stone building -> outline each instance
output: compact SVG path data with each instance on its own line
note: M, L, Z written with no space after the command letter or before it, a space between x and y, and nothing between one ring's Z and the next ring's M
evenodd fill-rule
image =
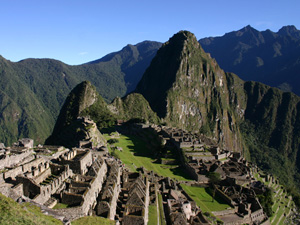
M97 198L102 188L103 183L107 172L107 165L104 160L98 158L98 159L94 160L86 175L76 174L70 181L67 188L61 193L61 197L60 201L65 204L72 206L71 208L60 209L56 211L64 214L68 219L73 220L79 218L83 216L91 215L92 211L95 207L97 202Z
M93 161L92 156L92 154L90 150L79 149L77 148L73 148L71 151L67 152L61 156L58 160L58 163L64 165L69 165L73 172L75 173L82 174L82 175L86 173L87 172L89 167L91 166Z
M96 211L96 215L114 220L115 218L117 203L118 197L121 190L120 181L122 180L120 179L121 173L121 168L116 160L111 160L107 159L106 161L108 165L108 176L103 187L99 197L97 201L97 205L95 211Z
M25 173L16 177L17 184L22 184L23 188L23 194L38 203L43 204L48 201L52 194L53 194L60 188L64 185L65 180L73 174L68 165L60 165L54 164L47 162L42 162L36 167L32 167L31 171L28 171Z
M150 183L146 176L145 176L140 173L136 173L124 172L123 174L122 181L123 185L119 200L121 201L119 207L119 212L123 214L119 216L122 224L126 225L137 224L147 224L148 220L149 193L149 189Z

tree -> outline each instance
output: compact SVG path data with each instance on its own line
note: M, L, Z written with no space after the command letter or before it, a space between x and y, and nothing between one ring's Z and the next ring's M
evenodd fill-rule
M220 183L221 179L220 177L221 177L219 173L215 172L209 172L207 176L209 178L209 182L211 186L213 189L212 202L214 202L216 189L216 185Z

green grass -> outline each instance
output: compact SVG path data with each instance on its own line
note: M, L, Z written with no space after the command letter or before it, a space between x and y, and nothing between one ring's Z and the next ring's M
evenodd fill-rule
M61 209L68 208L68 205L66 204L61 203L57 203L53 208L54 209Z
M47 224L51 225L58 224L62 224L62 222L50 216L45 215L41 212L40 208L36 206L29 203L19 204L15 202L11 199L6 197L1 194L0 195L0 224L3 225L20 224L24 225L31 224L29 225L37 224L35 225L43 224Z
M142 167L146 168L147 170L151 171L151 170L158 174L162 176L168 177L179 180L191 180L185 172L179 167L169 167L165 165L155 162L157 160L153 156L153 149L149 149L146 143L140 139L135 137L131 136L120 135L119 142L113 145L117 147L122 147L123 151L114 150L116 155L120 158L123 163L132 171L136 171L137 168ZM109 135L105 135L106 138L109 139ZM110 152L112 151L110 148Z
M71 223L73 225L92 225L96 224L107 225L115 225L115 221L100 217L92 216L85 216L87 217L83 217L76 220Z
M156 195L158 196L158 200L159 212L159 217L160 225L166 225L166 222L164 213L162 199L162 195L160 194Z
M255 176L256 180L259 180L266 184L264 185L269 185L270 183L270 187L277 191L276 197L274 193L273 199L274 203L272 206L273 215L269 218L272 225L283 224L284 224L285 218L284 216L279 220L281 216L285 213L288 214L290 209L290 207L284 207L288 205L289 199L287 199L285 198L286 194L283 193L282 185L276 185L273 183L267 182L263 182L262 179L258 173L253 175Z
M232 207L229 205L221 199L220 199L216 196L214 202L212 196L208 193L206 188L202 187L194 187L183 184L181 184L182 187L196 203L200 208L203 212L221 211Z
M285 207L283 206L281 206L277 212L275 216L275 218L272 223L273 224L277 224L280 218L283 214L285 211ZM283 224L282 222L281 224Z
M157 225L157 209L156 204L154 205L149 205L149 209L148 216L149 220L148 221L148 225Z

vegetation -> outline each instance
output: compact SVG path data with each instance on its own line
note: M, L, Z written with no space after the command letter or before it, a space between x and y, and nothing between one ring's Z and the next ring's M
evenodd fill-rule
M54 209L61 209L68 208L68 205L66 204L61 203L57 203L53 208Z
M123 98L116 98L110 105L111 108L112 106L117 115L118 119L121 119L126 120L132 122L144 122L142 123L148 122L152 123L157 124L159 123L159 119L157 115L152 110L149 104L145 98L140 94L135 93L131 93Z
M123 163L132 171L136 171L138 168L143 167L148 170L151 171L151 170L162 176L168 177L179 180L190 180L186 173L184 173L182 169L177 165L170 166L157 163L157 159L155 158L154 153L152 149L145 147L148 145L138 137L130 136L120 135L119 142L114 144L114 146L122 148L122 151L116 150L109 150L113 155L122 160ZM109 140L109 136L105 133L105 137Z
M273 215L272 208L273 203L274 205L272 195L272 190L270 188L266 188L266 190L263 194L259 195L257 195L258 199L262 206L264 211L267 215L269 217L271 217Z
M158 199L159 213L159 217L160 225L166 225L166 221L163 207L162 196L161 194L158 194Z
M261 82L271 86L278 87L284 91L292 91L298 95L300 95L299 83L300 81L299 76L297 76L299 69L299 53L298 55L300 45L299 44L300 31L293 26L286 26L281 28L279 32L276 33L269 30L261 32L249 26L247 26L240 30L229 33L221 37L212 37L201 39L199 41L204 50L212 55L212 57L216 59L220 66L226 71L231 71L240 76L241 79L246 80L252 80Z
M157 225L157 206L152 204L153 205L149 205L148 212L148 225Z
M45 215L41 212L40 208L36 206L29 203L19 204L14 201L11 199L6 197L0 193L0 224L6 225L15 224L31 225L34 224L38 225L41 224L63 224L62 222L50 216Z
M214 198L213 197L208 190L208 188L200 187L194 187L183 184L181 184L181 186L189 195L196 203L200 208L203 212L207 212L220 211L230 208L232 208L230 206L217 196L215 197L215 201L213 200Z
M85 216L87 217L83 217L71 222L72 225L92 225L96 224L107 225L115 225L115 221L107 219L102 217L92 216Z
M97 90L108 103L117 96L123 96L133 90L161 44L157 42L145 41L134 46L129 45L120 51L108 55L96 61L82 65L74 66L67 65L59 61L50 59L27 59L14 63L7 60L0 56L0 71L1 79L0 86L1 90L0 97L0 134L1 140L5 145L9 146L19 138L26 137L34 138L35 143L44 143L45 139L49 136L53 128L60 109L69 93L76 85L85 80L89 80L96 86Z

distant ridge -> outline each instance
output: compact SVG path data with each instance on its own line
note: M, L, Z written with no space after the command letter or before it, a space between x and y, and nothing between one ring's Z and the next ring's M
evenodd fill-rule
M269 30L263 31L258 31L249 25L239 30L231 32L219 37L212 37L200 39L199 42L205 51L210 53L212 57L216 59L220 66L226 71L235 73L244 80L252 80L264 83L274 87L277 87L284 91L291 91L300 96L300 31L294 26L284 26L277 32L273 32Z

